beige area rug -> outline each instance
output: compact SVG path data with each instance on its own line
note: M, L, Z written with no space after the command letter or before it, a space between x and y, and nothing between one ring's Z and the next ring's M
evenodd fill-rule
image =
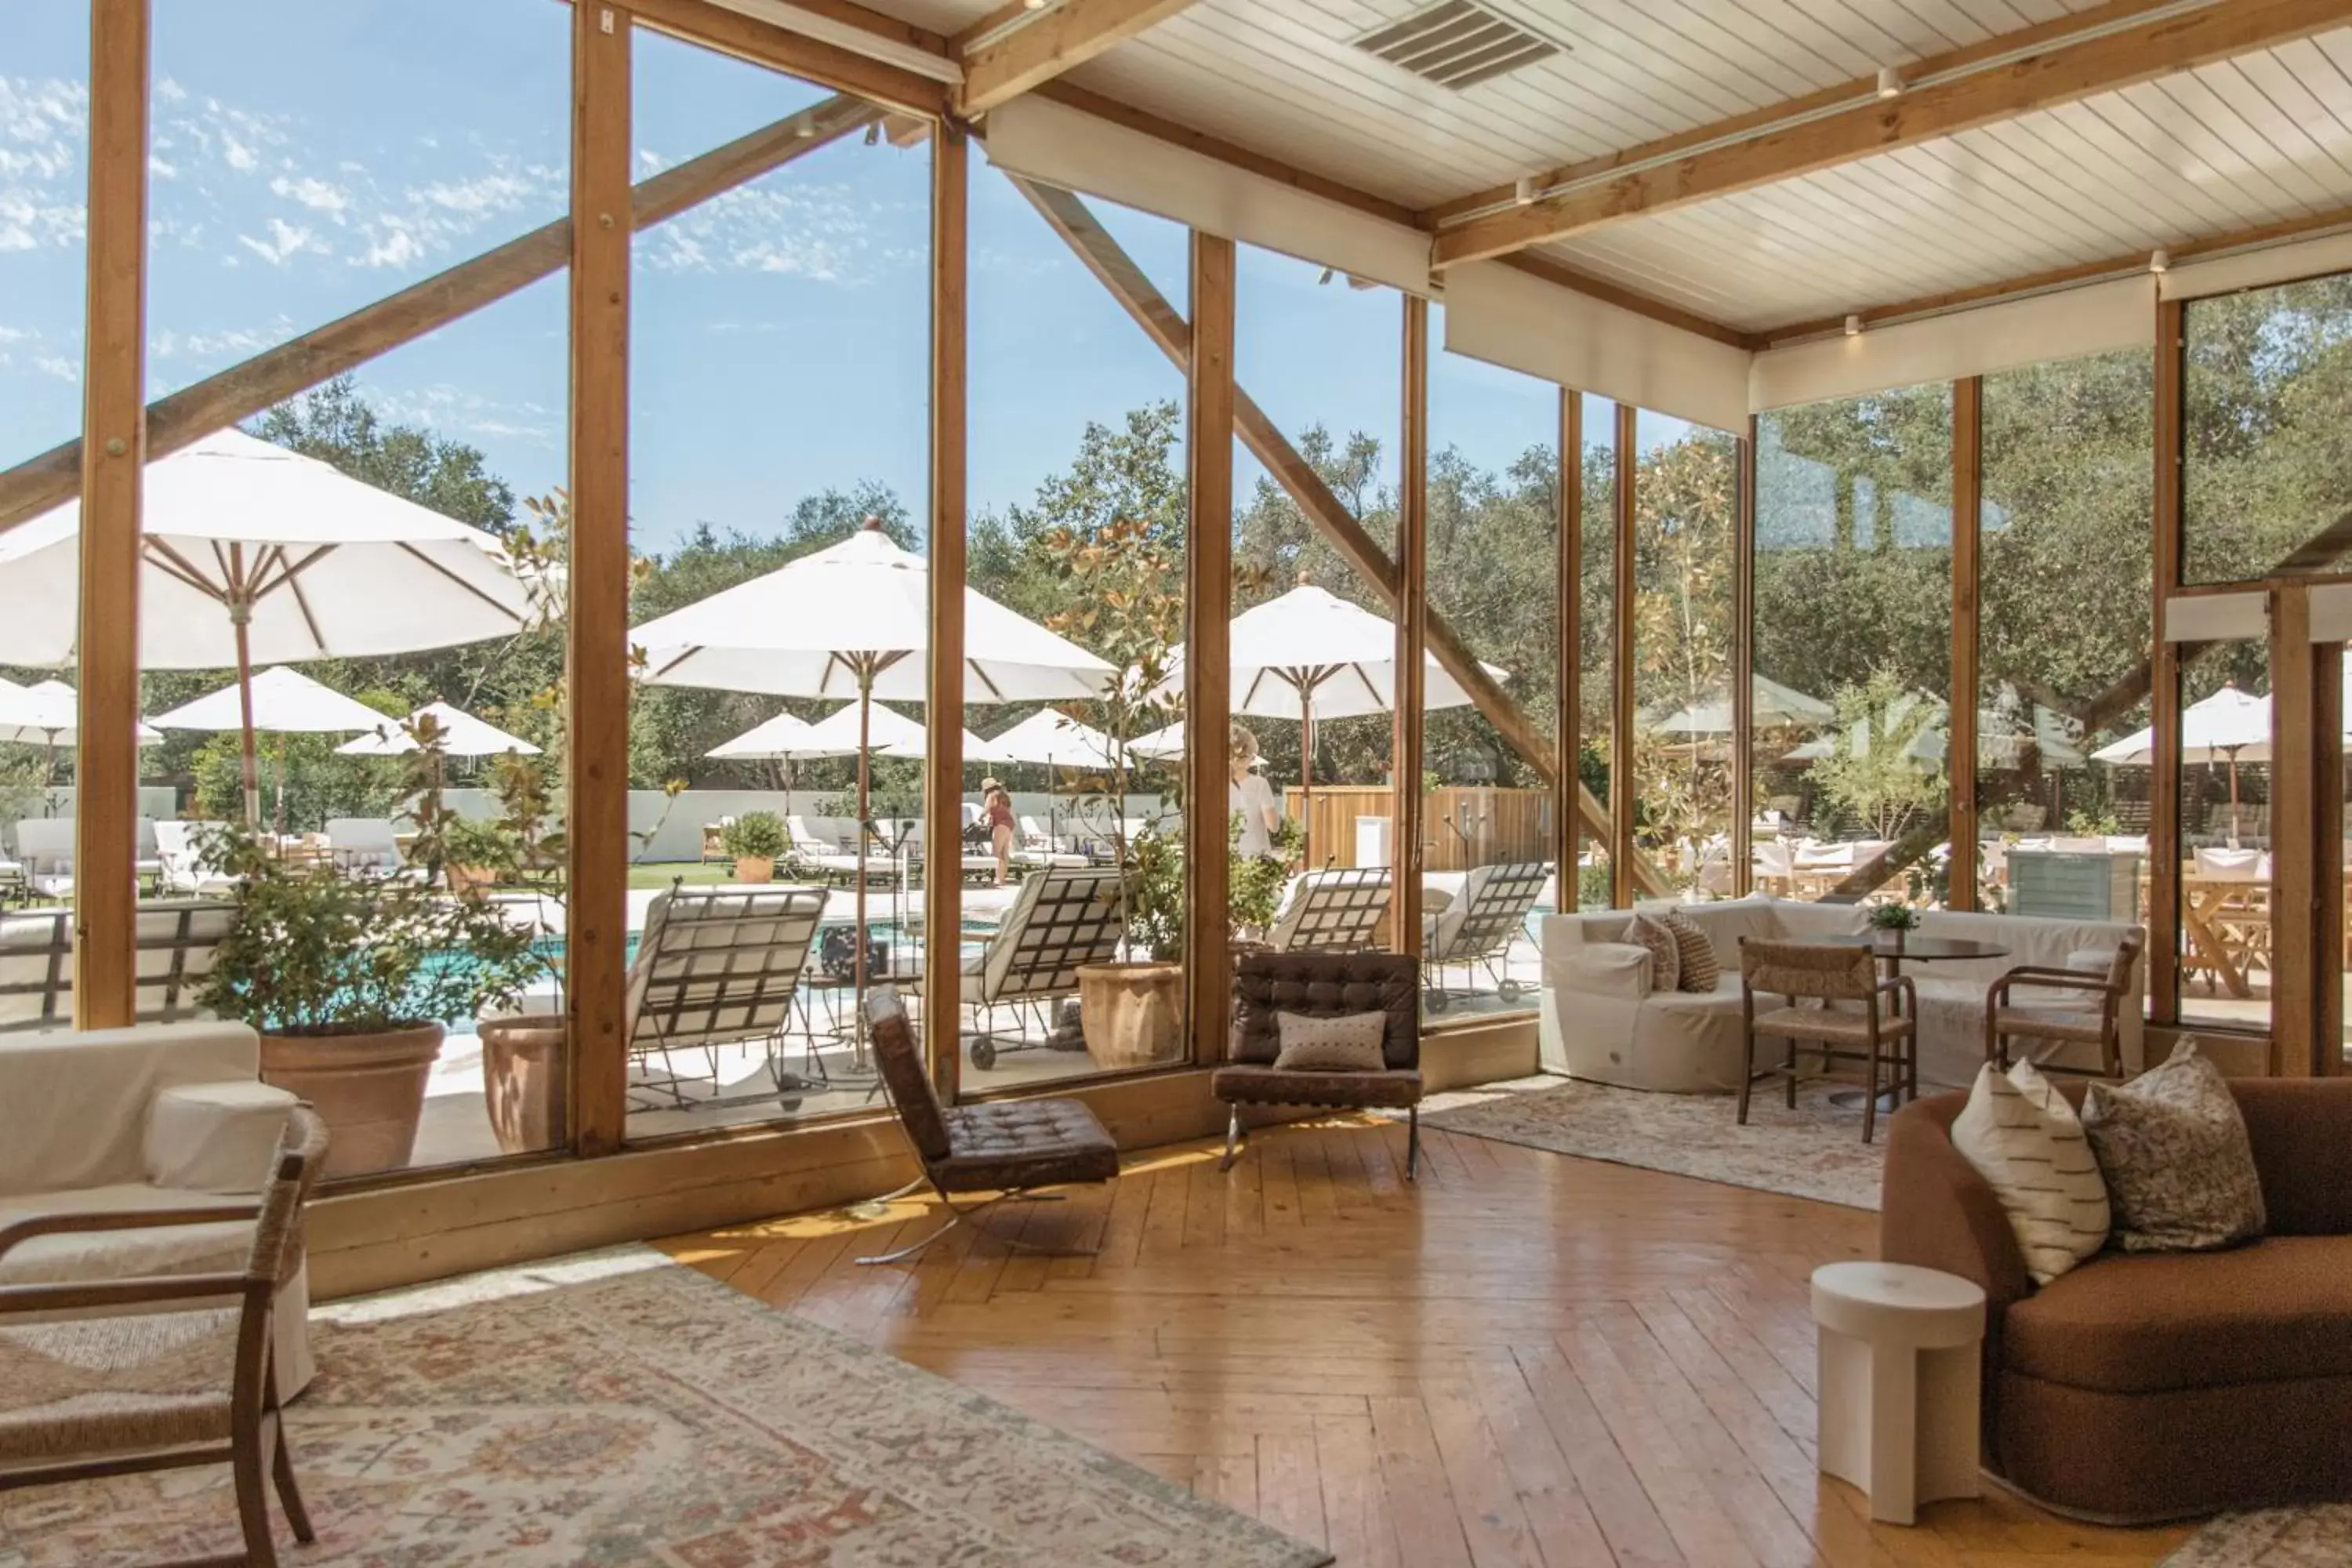
M2352 1504L2331 1504L2308 1507L2282 1508L2220 1517L2206 1525L2182 1548L2166 1559L2162 1568L2340 1568L2352 1563Z
M1429 1127L1573 1155L1874 1211L1879 1207L1885 1117L1881 1115L1877 1142L1861 1142L1861 1114L1829 1103L1838 1084L1803 1088L1792 1112L1775 1093L1756 1093L1747 1126L1737 1125L1734 1098L1637 1091L1545 1076L1438 1095L1424 1102L1422 1121Z
M320 1379L291 1411L294 1454L320 1543L280 1552L289 1568L457 1568L644 1564L675 1568L1314 1568L1330 1557L1010 1409L816 1324L772 1310L646 1247L628 1247L324 1308L315 1324ZM226 1470L208 1469L0 1493L0 1563L14 1568L106 1568L238 1549Z

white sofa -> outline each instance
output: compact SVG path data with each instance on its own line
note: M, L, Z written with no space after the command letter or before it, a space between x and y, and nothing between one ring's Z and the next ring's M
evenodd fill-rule
M258 1195L293 1096L258 1081L258 1037L244 1024L209 1021L142 1026L110 1031L39 1033L0 1037L0 1103L6 1106L8 1133L0 1140L0 1229L40 1215L209 1207ZM0 1253L0 1284L49 1283L152 1275L237 1270L247 1262L254 1227L247 1221L33 1236ZM307 1267L280 1293L276 1322L276 1362L281 1395L290 1398L313 1374L307 1334Z
M1675 906L1707 936L1722 968L1721 979L1712 993L1652 993L1647 950L1620 941L1632 912L1623 910L1549 916L1543 923L1545 1067L1580 1079L1622 1087L1675 1092L1727 1093L1738 1089L1744 1052L1738 951L1740 939L1801 940L1865 934L1866 911L1862 906L1759 898ZM2009 950L1996 960L1906 962L1901 969L1917 986L1921 1030L1919 1068L1924 1086L1966 1087L1983 1060L1983 1005L1990 984L2020 964L2101 971L2134 925L1930 910L1922 914L1919 934L1990 942ZM2121 1051L2127 1070L2141 1067L2145 961L2136 967L2121 1014ZM2033 1054L2070 1065L2096 1066L2095 1050L2080 1045L2058 1050L2046 1041ZM2037 1005L2065 999L2041 993L2032 998Z

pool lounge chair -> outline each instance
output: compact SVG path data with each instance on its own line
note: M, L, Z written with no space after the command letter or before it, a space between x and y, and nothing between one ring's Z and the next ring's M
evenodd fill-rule
M1307 872L1293 882L1289 899L1267 935L1268 949L1277 952L1352 952L1376 947L1379 926L1390 910L1393 877L1389 868L1343 868Z
M331 862L343 875L368 879L380 879L395 876L407 869L406 861L398 847L394 823L389 818L328 818L324 826Z
M829 880L854 881L859 868L859 858L850 847L814 830L804 817L795 815L784 818L793 860L808 870ZM864 863L868 882L886 881L897 876L898 861L891 856L877 853L865 855ZM852 833L863 836L853 826Z
M16 826L16 857L31 893L45 899L70 898L74 889L73 873L76 826L74 818L47 817L19 820Z
M134 934L136 1023L171 1023L204 1016L199 1001L218 948L235 921L235 906L216 900L142 901L138 907ZM72 910L32 910L0 917L0 1033L70 1028L72 1021L74 917Z
M1475 994L1475 984L1455 991L1444 986L1445 970L1460 967L1472 981L1481 969L1493 981L1496 994L1506 1002L1516 1000L1526 987L1504 968L1511 944L1528 936L1526 922L1553 869L1548 862L1533 861L1479 866L1468 872L1463 887L1444 909L1423 917L1423 997L1430 1012L1443 1011L1452 1001Z
M166 891L208 896L234 891L238 881L205 854L205 838L219 829L217 824L173 820L154 823L162 888Z
M1002 1054L1024 1048L1081 1048L1084 1038L1066 1039L1055 1027L1052 1004L1077 993L1077 967L1115 961L1125 932L1116 869L1056 868L1041 870L1024 881L1002 924L982 952L963 961L961 995L971 1016L965 1042L971 1065L985 1071ZM1024 1026L1022 1036L1007 1040L995 1033L1005 1013Z
M628 973L625 1027L628 1054L640 1067L660 1055L661 1074L633 1079L631 1089L664 1098L677 1110L715 1104L721 1088L717 1053L720 1047L763 1042L777 1093L787 1111L796 1109L808 1084L782 1069L780 1049L825 904L825 891L815 888L678 889L656 895L648 907L640 947ZM701 1100L684 1094L675 1053L701 1050L712 1095Z
M1020 816L1016 840L1011 858L1015 864L1033 868L1086 868L1097 863L1086 855L1061 850L1052 835L1044 830L1034 816Z

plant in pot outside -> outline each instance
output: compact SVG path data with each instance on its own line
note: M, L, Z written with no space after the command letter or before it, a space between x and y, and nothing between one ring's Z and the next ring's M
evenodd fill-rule
M751 811L733 819L722 832L722 849L733 858L732 879L739 883L763 884L772 880L776 862L786 855L788 840L783 825L774 813L764 811Z
M259 839L241 824L214 827L205 853L237 879L236 919L217 952L204 1002L220 1015L247 1022L260 1033L262 1077L312 1103L333 1136L324 1173L343 1176L404 1166L411 1159L430 1071L450 1022L511 1001L540 966L530 933L478 892L449 897L420 880L361 881L323 867L299 867L266 852Z

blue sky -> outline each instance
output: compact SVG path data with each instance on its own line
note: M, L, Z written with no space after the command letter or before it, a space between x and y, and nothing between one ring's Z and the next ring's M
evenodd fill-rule
M561 216L567 199L568 10L542 0L242 0L235 6L166 0L155 7L149 350L152 392L167 393ZM657 550L699 521L765 533L807 492L878 479L919 509L926 489L928 153L850 138L638 237L634 281L632 515L642 544ZM971 495L974 510L1025 500L1072 455L1084 425L1181 392L1181 378L1001 176L975 158L972 186ZM0 74L0 467L71 437L79 422L88 7L79 0L13 7ZM385 411L473 443L525 494L562 481L565 300L561 275L368 364L362 387ZM1242 383L1291 435L1317 422L1394 441L1398 417L1398 296L1318 283L1319 268L1244 247L1237 363ZM637 39L635 139L640 177L778 119L822 95L803 83L650 34ZM1433 368L1433 440L1496 468L1552 432L1552 390L1517 374L1441 353ZM1104 219L1165 291L1183 301L1186 238L1176 224L1102 205Z

